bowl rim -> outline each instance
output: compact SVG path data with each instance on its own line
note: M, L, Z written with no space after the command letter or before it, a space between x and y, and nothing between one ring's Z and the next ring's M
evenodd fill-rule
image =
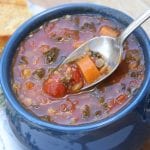
M21 27L19 27L9 40L5 47L4 52L3 54L2 54L0 67L1 77L0 77L2 88L7 99L7 101L15 110L18 113L26 120L30 122L43 128L52 129L57 131L66 132L87 131L92 131L96 129L104 127L111 124L127 115L130 112L137 106L139 102L141 102L150 86L150 65L148 65L148 63L150 64L150 52L148 52L148 59L147 66L148 70L146 72L146 76L141 87L138 92L135 96L132 101L131 101L118 111L114 114L108 117L98 121L86 124L79 125L75 126L69 125L65 125L49 123L41 120L25 110L19 103L13 94L9 85L9 81L8 80L7 75L10 71L6 69L6 65L10 56L9 57L9 52L10 52L13 45L13 43L22 32L25 28L27 28L33 24L33 23L47 14L55 13L57 11L74 8L81 8L81 7L85 8L90 7L88 8L99 9L104 9L112 11L115 13L119 13L123 16L124 16L132 22L132 18L120 11L104 6L98 5L100 4L86 3L71 3L69 4L65 4L54 7L44 11L34 16L23 24ZM144 38L145 42L147 48L150 47L149 39L144 30L140 28L139 30Z

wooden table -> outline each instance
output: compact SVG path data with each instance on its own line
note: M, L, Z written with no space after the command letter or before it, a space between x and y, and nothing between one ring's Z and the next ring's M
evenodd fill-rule
M145 11L145 10L150 9L150 0L42 0L44 1L38 0L31 0L32 2L37 4L41 6L46 8L58 5L65 3L72 2L92 2L97 3L99 4L108 6L122 11L131 16L134 18L135 18ZM143 27L150 37L150 21L145 23L144 23ZM150 140L146 142L143 149L141 150L150 150Z

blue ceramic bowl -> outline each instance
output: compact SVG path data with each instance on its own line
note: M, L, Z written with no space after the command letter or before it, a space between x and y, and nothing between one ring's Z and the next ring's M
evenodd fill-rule
M78 14L98 14L115 19L116 21L126 27L132 20L129 16L119 11L106 7L88 3L84 3L82 4L67 4L63 5L53 8L47 10L33 17L25 23L13 34L5 48L1 61L0 69L1 75L1 84L5 95L7 100L7 114L11 128L17 137L28 149L33 150L46 150L50 149L57 150L97 150L101 149L106 150L110 149L119 150L131 150L138 149L150 133L149 126L146 116L146 107L148 102L146 96L149 92L150 82L150 43L148 38L145 32L141 28L137 29L134 33L138 40L144 51L145 65L146 69L144 82L139 90L132 100L118 112L105 119L92 123L76 126L67 126L47 123L35 117L26 111L17 101L15 96L12 91L11 86L11 69L12 59L20 42L32 31L37 28L41 25L46 21L54 19L65 15Z

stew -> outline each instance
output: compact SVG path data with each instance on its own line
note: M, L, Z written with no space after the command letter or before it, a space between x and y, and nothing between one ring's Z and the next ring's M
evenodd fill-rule
M144 72L145 68L144 63L144 58L140 44L134 35L131 35L124 44L124 49L123 60L115 72L105 80L91 89L80 93L80 90L85 84L93 82L99 75L108 71L104 61L101 57L96 54L85 55L85 56L75 62L66 64L59 68L58 67L67 56L75 49L88 40L96 36L107 35L114 37L118 36L124 27L117 21L111 18L105 18L99 15L69 15L44 23L43 25L28 35L21 43L13 60L12 71L12 88L19 102L30 112L45 121L61 124L70 125L77 125L97 121L109 116L115 113L127 103L132 100L132 98L141 85L144 78Z

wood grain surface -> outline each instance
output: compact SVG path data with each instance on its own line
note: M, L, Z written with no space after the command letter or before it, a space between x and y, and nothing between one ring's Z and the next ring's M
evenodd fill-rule
M32 2L43 7L47 8L62 4L66 3L70 3L75 2L73 3L82 2L90 2L97 3L101 5L109 6L109 7L117 9L122 11L134 18L138 17L141 14L145 11L149 9L150 9L150 0L29 0ZM150 38L150 20L146 22L142 26L147 33L149 33L148 34ZM150 139L147 141L146 141L142 149L143 150L150 150Z

